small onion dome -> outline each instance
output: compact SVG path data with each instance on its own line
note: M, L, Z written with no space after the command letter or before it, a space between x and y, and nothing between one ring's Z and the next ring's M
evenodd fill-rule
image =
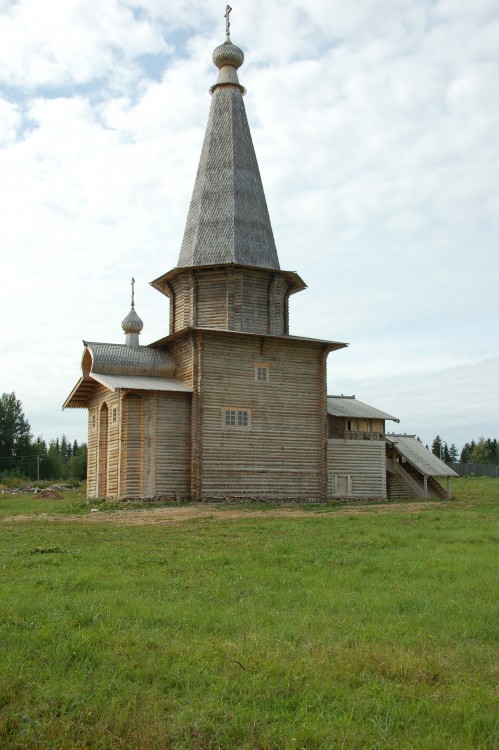
M135 310L133 304L130 311L121 323L123 330L126 334L138 334L142 331L143 327L143 322L138 315Z
M215 65L220 69L224 66L229 65L237 69L244 63L244 55L243 51L229 40L228 40L216 48L215 49L212 58Z

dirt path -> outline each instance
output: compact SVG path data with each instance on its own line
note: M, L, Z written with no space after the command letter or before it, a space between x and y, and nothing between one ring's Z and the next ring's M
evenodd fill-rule
M395 503L351 506L330 511L322 511L318 510L308 511L288 506L265 511L252 509L247 506L243 509L237 508L232 509L216 507L216 505L194 504L188 506L135 509L131 510L119 510L111 512L94 512L86 515L68 514L51 514L47 513L14 515L3 517L2 522L52 521L57 522L106 523L121 525L167 525L187 521L192 519L231 520L259 518L287 518L326 517L333 518L337 516L365 514L381 514L396 513L407 514L435 509L448 510L452 506L447 502L429 502Z

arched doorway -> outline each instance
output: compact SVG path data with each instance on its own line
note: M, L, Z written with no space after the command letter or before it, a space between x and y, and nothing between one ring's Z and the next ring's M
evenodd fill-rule
M106 498L107 494L107 473L108 451L108 406L104 403L101 408L99 418L99 440L98 463L97 486L97 493L99 498Z

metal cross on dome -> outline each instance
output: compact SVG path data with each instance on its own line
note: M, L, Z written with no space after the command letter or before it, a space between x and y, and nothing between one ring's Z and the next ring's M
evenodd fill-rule
M226 21L226 33L227 39L230 39L230 14L232 10L232 9L228 4L226 7L226 13L224 17L225 17Z
M132 295L131 306L134 307L134 288L135 280L132 276L131 282L132 290Z

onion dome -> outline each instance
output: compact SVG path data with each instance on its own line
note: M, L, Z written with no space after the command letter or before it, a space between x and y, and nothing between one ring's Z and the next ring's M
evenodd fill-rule
M122 322L122 328L126 335L126 346L134 348L139 348L139 335L143 328L143 322L135 311L134 302L134 291L135 279L132 278L131 283L132 289L131 308L128 314Z
M209 89L212 95L216 89L225 86L237 87L244 96L246 89L241 85L238 79L237 70L244 63L244 54L242 50L231 42L228 36L227 40L222 44L215 48L212 57L214 63L220 70L217 82Z
M244 63L244 55L243 51L229 40L215 48L212 58L215 65L220 69L226 65L230 65L238 69Z
M124 319L121 324L123 329L126 334L138 334L142 331L143 327L143 322L140 318L136 312L133 303L130 311Z

